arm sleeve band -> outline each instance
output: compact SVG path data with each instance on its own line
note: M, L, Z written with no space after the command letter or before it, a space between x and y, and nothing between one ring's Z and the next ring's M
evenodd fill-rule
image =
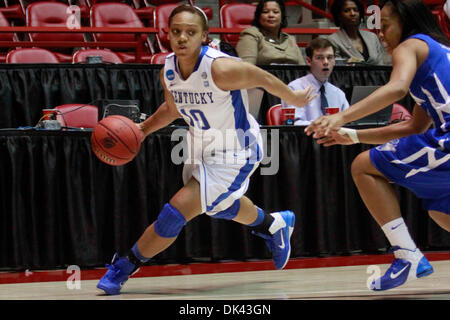
M358 143L360 142L358 137L357 132L355 129L344 128L342 127L337 131L340 135L344 135L347 134L352 141L354 143Z

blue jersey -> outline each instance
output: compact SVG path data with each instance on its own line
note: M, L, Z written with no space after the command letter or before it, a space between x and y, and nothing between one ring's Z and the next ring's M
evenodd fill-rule
M450 81L450 48L443 45L426 35L418 34L409 38L419 39L427 43L429 50L427 57L418 69L410 86L410 94L418 105L423 108L433 121L435 127L422 134L417 134L399 139L395 139L385 144L370 150L370 158L375 167L390 180L411 190L423 200L424 208L450 214Z
M425 41L428 45L429 49L429 53L427 58L418 69L414 78L410 86L410 95L414 98L415 102L421 106L433 120L435 127L440 129L445 132L450 132L450 100L449 96L450 88L450 48L443 45L426 35L418 34L411 37Z

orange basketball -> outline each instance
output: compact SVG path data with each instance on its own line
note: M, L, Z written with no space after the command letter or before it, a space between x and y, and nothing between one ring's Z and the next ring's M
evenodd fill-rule
M118 115L112 115L103 119L95 126L91 136L91 146L94 153L100 160L107 164L115 166L119 166L127 163L134 159L140 149L141 143L141 133L138 127L133 121L126 117Z

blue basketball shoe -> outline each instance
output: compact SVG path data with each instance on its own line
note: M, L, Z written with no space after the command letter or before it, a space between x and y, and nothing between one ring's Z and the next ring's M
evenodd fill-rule
M107 294L110 295L118 295L123 285L128 279L131 275L138 271L139 268L134 265L127 257L119 257L117 252L113 257L111 265L106 264L108 270L104 276L102 277L96 287L102 290Z
M433 268L425 257L417 247L414 251L408 249L404 249L399 247L393 247L391 251L395 251L395 255L396 257L390 267L383 276L371 283L371 289L375 291L379 291L388 290L403 285L405 282L424 277L429 275L434 272Z
M295 223L295 214L291 211L283 211L279 212L271 213L271 214L275 219L269 229L270 235L252 231L252 233L265 239L267 245L272 254L272 258L274 265L276 269L283 269L287 263L289 259L291 250L290 242L290 238L293 232L294 227Z

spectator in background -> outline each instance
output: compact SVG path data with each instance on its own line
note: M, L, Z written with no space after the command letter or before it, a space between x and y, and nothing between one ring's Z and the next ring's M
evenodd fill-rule
M378 37L372 32L361 29L361 24L364 19L364 6L360 0L335 0L331 7L331 12L333 16L335 25L341 28L332 35L325 37L332 42L336 50L336 58L347 59L347 63L362 62L378 65L391 64L391 60Z
M314 99L302 108L289 105L282 100L282 107L295 107L295 125L308 125L313 121L326 113L326 107L339 108L338 112L348 108L349 104L343 91L337 87L328 82L328 79L333 70L335 63L335 53L332 43L326 39L322 38L316 38L310 42L306 50L306 61L310 68L310 73L289 83L289 87L293 90L303 89L311 85L318 94L317 98Z
M281 31L281 29L287 27L287 20L284 2L281 0L261 0L258 4L256 8L252 27L247 28L241 32L239 41L236 46L236 50L240 58L244 61L257 65L280 64L296 64L304 65L305 63L303 56L297 44L295 37Z

